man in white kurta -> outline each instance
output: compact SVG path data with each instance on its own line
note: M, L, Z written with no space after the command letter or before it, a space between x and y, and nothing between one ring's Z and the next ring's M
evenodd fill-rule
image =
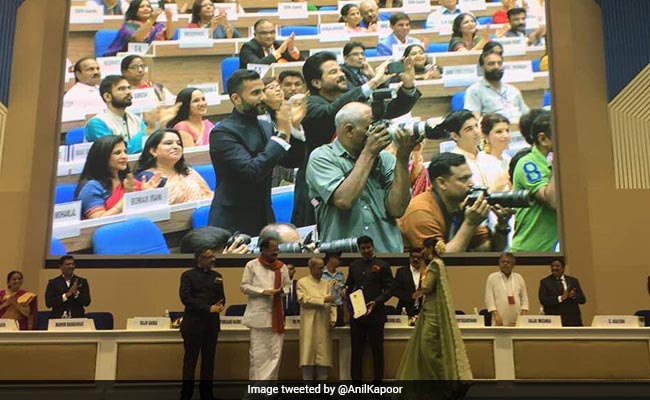
M308 263L310 275L299 280L297 284L298 301L301 307L300 316L300 366L303 372L303 380L326 380L328 369L332 364L332 347L330 335L330 329L336 323L336 307L332 307L334 300L332 292L333 281L322 279L324 264L322 258L312 257Z
M282 351L284 333L284 315L279 315L282 319L281 327L273 327L272 321L275 301L289 292L290 281L286 265L279 266L277 258L279 253L277 240L266 238L260 244L261 253L259 258L249 261L245 267L240 288L243 293L248 296L247 306L242 322L246 326L250 328L250 342L249 355L250 361L249 380L277 380ZM277 264L280 274L280 280L276 282L276 272L263 264ZM282 304L280 300L278 312L282 313Z
M524 315L528 313L529 307L528 297L525 282L521 275L512 271L516 263L516 259L512 253L502 253L499 259L499 265L500 271L490 274L486 281L485 298L486 309L492 314L492 326L514 326L519 315Z

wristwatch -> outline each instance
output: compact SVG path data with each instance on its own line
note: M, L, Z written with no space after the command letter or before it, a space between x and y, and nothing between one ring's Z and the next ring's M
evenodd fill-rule
M276 131L275 134L275 136L283 140L288 141L289 137L290 137L289 135L285 133L280 131Z

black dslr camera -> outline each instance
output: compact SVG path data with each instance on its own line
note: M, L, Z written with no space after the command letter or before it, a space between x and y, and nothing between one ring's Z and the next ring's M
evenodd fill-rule
M509 208L525 208L530 207L535 204L534 196L529 190L517 190L509 192L504 192L488 193L488 189L485 187L476 186L471 189L466 201L466 206L472 206L479 197L481 193L485 193L485 198L490 205L498 205Z

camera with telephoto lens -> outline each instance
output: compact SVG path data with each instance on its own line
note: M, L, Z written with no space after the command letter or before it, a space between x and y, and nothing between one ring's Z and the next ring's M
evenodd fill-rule
M251 237L249 235L236 231L228 240L226 243L225 247L227 248L231 246L237 239L240 239L240 244L250 245L251 241Z
M328 242L322 242L318 244L318 251L321 253L357 253L358 251L357 238L342 238L344 239L339 239Z
M499 205L508 208L525 208L533 206L535 202L533 194L528 190L517 190L509 192L504 192L488 193L488 188L484 187L476 186L471 189L466 201L466 206L472 206L483 192L485 196L484 198L491 205Z

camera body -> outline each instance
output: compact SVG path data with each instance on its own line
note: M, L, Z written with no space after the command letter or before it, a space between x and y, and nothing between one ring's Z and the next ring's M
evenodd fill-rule
M226 248L230 247L239 237L241 240L241 244L249 245L251 242L251 238L249 235L236 231L228 240L225 246Z
M484 193L486 199L490 205L498 205L509 208L525 208L530 207L535 204L534 196L529 190L517 190L509 192L502 192L488 193L488 188L479 186L476 186L471 189L466 201L466 206L472 206L479 197L481 193Z

